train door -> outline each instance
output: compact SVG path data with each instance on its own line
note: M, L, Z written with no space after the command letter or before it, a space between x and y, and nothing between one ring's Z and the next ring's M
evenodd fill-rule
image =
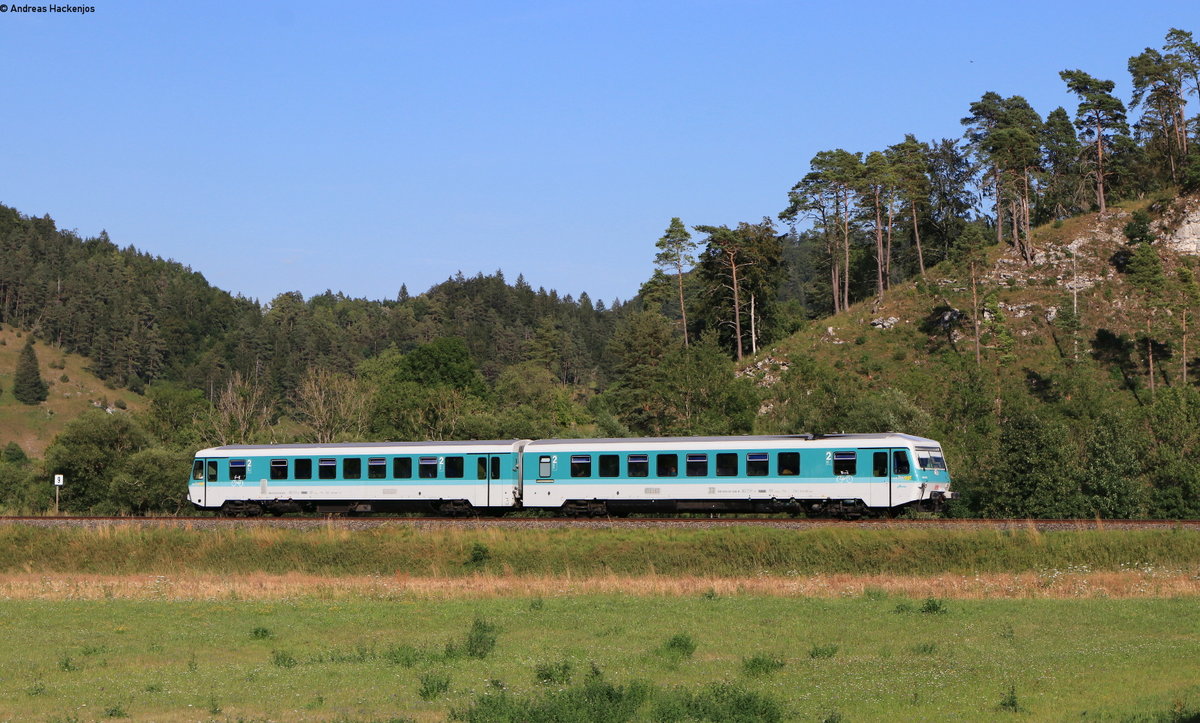
M483 483L485 487L482 498L486 507L511 505L511 501L505 493L502 471L502 457L498 455L480 455L477 459L477 479Z
M891 507L891 477L890 450L884 449L870 450L871 472L871 479L869 499L865 500L870 507Z
M189 483L189 495L193 503L202 507L206 505L206 486L205 463L204 459L195 459L193 465L191 479Z

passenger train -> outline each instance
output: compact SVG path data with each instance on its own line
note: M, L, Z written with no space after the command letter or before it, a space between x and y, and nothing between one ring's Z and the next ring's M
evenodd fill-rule
M340 444L229 445L197 451L189 485L189 499L196 508L232 515L284 514L290 512L344 513L425 512L444 514L496 514L516 510L541 510L576 516L620 515L636 512L785 512L852 517L911 509L937 509L954 494L940 444L934 440L898 433L862 434L610 439L567 439Z

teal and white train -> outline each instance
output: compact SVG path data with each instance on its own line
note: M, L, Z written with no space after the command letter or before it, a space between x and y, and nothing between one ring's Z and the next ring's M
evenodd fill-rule
M355 513L416 511L452 514L476 512L489 514L521 509L548 510L570 515L618 515L633 512L788 512L848 516L899 511L907 508L936 509L953 496L950 477L939 442L902 433L879 434L605 439L569 439L345 444L233 445L197 451L189 485L189 499L197 508L246 515L307 511Z

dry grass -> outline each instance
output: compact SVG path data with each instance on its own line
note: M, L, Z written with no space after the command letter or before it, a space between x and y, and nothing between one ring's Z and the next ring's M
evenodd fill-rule
M325 577L299 573L228 575L198 574L172 576L9 573L0 575L0 600L95 600L108 599L153 600L276 600L298 598L363 598L405 600L437 600L620 594L638 597L743 596L838 598L871 594L914 598L981 599L1156 598L1200 595L1200 575L1175 571L1130 570L1115 572L1076 572L1008 573L965 576L947 574L924 577L887 575L841 575L724 577L607 576L574 577L478 574L464 577L363 576Z

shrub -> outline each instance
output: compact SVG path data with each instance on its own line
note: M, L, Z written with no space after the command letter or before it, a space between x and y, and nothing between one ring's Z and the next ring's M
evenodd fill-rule
M544 684L565 684L570 682L572 671L572 665L570 661L565 659L555 663L544 663L538 664L535 668L535 677L538 682Z
M696 649L697 645L693 638L687 633L677 633L668 639L663 645L662 652L669 657L684 659L690 659L693 655Z
M835 644L830 644L826 645L814 645L810 648L809 655L811 659L825 659L834 657L839 650L839 646Z
M785 663L779 658L775 656L759 654L748 658L744 658L742 662L742 669L744 674L750 677L760 677L772 674L784 667Z
M944 602L935 598L927 598L920 608L920 612L928 614L944 614L948 612L948 608Z
M725 683L709 684L698 692L693 692L680 688L662 694L656 703L653 718L660 721L679 721L684 720L707 721L762 721L771 722L784 720L783 708L777 700L769 696L746 690L735 684Z
M292 668L299 664L296 658L287 651L273 650L271 654L271 659L273 664L278 667L285 668Z
M481 659L486 657L494 650L497 640L496 627L476 617L467 636L464 647L468 656Z
M273 633L269 629L260 626L253 629L251 633L252 638L261 640L264 639L268 639L273 637Z
M448 691L450 686L450 679L448 674L443 672L431 672L421 676L418 694L422 700L431 701Z

